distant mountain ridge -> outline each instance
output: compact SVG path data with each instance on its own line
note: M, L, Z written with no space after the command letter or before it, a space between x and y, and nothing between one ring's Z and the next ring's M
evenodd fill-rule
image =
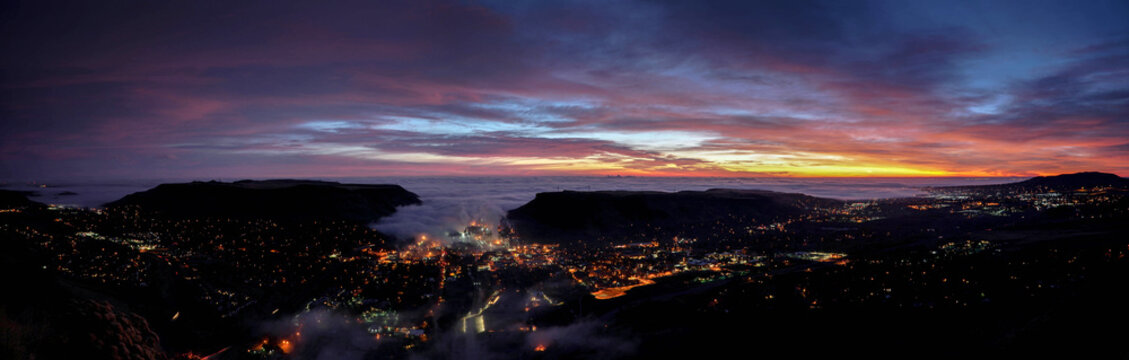
M164 184L149 190L128 195L119 200L106 204L107 209L132 205L167 216L180 217L206 217L269 218L285 220L316 219L337 219L359 221L374 221L395 212L396 207L421 203L419 197L398 185L344 184L336 182L305 180L282 179L261 181L245 180L229 183L218 181Z
M1112 185L1125 185L1129 184L1129 179L1123 178L1117 175L1109 173L1093 172L1079 172L1081 173L1066 174L1051 176L1042 176L1023 181L1015 184L1020 186L1075 187L1080 187L1084 186L1088 187Z
M939 187L934 189L963 189L980 190L1029 189L1033 190L1038 189L1061 191L1068 191L1080 188L1088 188L1110 186L1124 188L1129 188L1129 179L1123 178L1115 174L1098 172L1078 172L1080 173L1065 174L1050 176L1041 176L1018 182L1013 183L971 186L959 186Z
M584 192L568 191L539 193L532 201L508 212L507 219L522 237L552 242L572 241L604 235L610 236L627 234L640 231L643 226L651 225L669 229L696 225L721 219L737 218L762 222L770 222L801 213L804 208L812 206L834 206L842 203L837 200L819 198L801 194L754 190L713 189L705 191L659 192L649 191L604 191Z

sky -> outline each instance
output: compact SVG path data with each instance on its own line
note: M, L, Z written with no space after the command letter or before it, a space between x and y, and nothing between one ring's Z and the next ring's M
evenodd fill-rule
M48 178L323 177L364 176L509 175L797 176L1024 176L1093 171L1129 174L1129 1L457 1L99 1L46 1L4 1L0 18L0 178L17 181Z

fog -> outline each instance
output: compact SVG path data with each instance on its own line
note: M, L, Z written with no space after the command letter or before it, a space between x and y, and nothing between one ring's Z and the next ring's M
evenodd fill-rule
M401 238L411 238L422 234L442 238L450 231L460 231L471 221L482 221L493 225L509 211L533 199L537 193L567 190L580 191L615 190L677 191L710 189L714 188L755 189L797 193L845 200L886 198L914 196L922 193L921 188L931 186L968 185L1003 183L1019 180L1014 178L895 178L858 179L822 178L815 179L779 178L666 178L622 177L422 177L418 178L379 178L345 179L340 181L371 183L398 183L421 197L423 205L402 207L393 215L382 219L373 225L377 230Z
M636 190L661 191L707 190L713 188L754 189L800 193L815 196L849 200L904 197L920 194L923 187L938 186L995 184L1017 181L1022 178L665 178L643 177L382 177L322 178L318 180L373 184L398 184L421 197L423 205L400 207L396 213L375 223L374 228L399 238L411 238L425 233L443 239L450 231L461 231L470 221L482 221L493 226L509 211L533 199L536 193L557 191ZM143 191L161 183L216 180L235 181L242 179L202 179L161 179L82 183L69 182L14 183L0 184L0 188L34 192L32 200L46 203L84 207L98 207L134 192Z

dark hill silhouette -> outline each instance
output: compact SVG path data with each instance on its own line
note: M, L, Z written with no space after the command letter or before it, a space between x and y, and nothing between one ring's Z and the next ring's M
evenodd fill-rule
M212 181L171 184L163 184L149 190L128 195L119 200L106 204L109 209L132 205L167 216L178 217L207 217L268 218L287 220L318 219L340 219L358 221L372 221L395 212L396 207L421 203L418 196L396 185L343 184L335 182L300 180L274 180L258 181L245 180L229 183Z
M1035 177L1024 181L1013 183L989 185L941 187L935 189L960 189L986 191L1007 191L1026 190L1033 191L1052 190L1062 192L1083 188L1088 188L1112 186L1118 188L1129 188L1129 180L1114 174L1097 172L1081 172L1077 173Z
M10 208L35 207L43 206L43 204L29 200L27 196L35 194L33 192L6 190L0 190L0 207L5 209Z
M1034 186L1071 188L1105 186L1122 186L1129 185L1129 180L1114 174L1097 172L1079 172L1081 173L1066 174L1051 176L1043 176L1037 177L1014 184L1020 186Z
M600 236L624 235L639 232L645 227L661 227L665 229L676 229L705 222L738 220L743 221L769 222L801 213L805 207L837 205L840 201L795 194L756 190L711 189L707 191L684 191L675 193L630 191L560 192L539 193L531 202L508 212L507 218L522 237L537 241L556 242L590 239Z

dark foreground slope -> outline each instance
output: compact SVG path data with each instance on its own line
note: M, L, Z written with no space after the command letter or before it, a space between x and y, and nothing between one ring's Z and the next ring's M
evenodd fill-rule
M47 262L22 243L14 241L0 242L0 272L8 275L0 276L0 286L18 293L18 296L8 296L0 305L0 324L3 328L4 341L0 346L0 359L166 359L158 337L145 318L109 301L101 300L103 296L75 286L44 269Z
M29 234L47 234L58 235L73 232L55 218L59 213L50 210L44 205L27 199L28 192L0 190L0 209L15 210L0 212L0 288L8 290L0 305L0 359L166 359L157 335L143 317L107 300L104 294L77 286L54 273L54 268L47 265L52 260L25 237ZM51 237L39 238L41 244L51 244Z
M276 180L258 181L244 180L232 183L216 182L197 182L173 184L163 184L146 191L132 194L106 205L110 208L132 206L174 217L245 217L299 220L310 219L340 219L360 221L370 221L392 214L396 207L421 203L418 196L397 185L344 184L333 182L298 180Z
M699 224L720 221L737 221L760 223L769 223L801 214L808 208L819 206L836 206L840 201L795 194L756 190L711 189L707 191L685 191L673 193L657 192L617 191L578 192L568 191L537 194L534 200L508 213L507 218L523 238L552 242L570 241L599 237L610 237L645 232L649 229L662 228L667 230L691 232Z

